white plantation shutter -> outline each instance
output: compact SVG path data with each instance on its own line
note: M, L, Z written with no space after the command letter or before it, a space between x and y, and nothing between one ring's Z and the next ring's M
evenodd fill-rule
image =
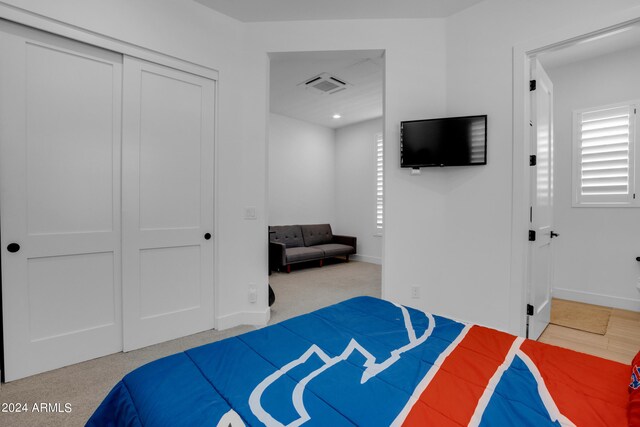
M376 136L376 204L376 234L381 234L383 229L383 157L384 153L383 146L383 140L382 133L378 133Z
M626 205L634 204L635 191L634 174L635 116L636 106L627 104L580 112L576 113L575 119L576 139L574 143L575 153L575 164L576 204L603 204Z

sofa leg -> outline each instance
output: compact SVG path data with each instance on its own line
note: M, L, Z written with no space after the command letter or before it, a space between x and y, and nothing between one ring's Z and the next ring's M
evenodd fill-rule
M348 264L349 260L349 254L347 254L346 257L346 261Z
M286 267L287 273L290 273L291 271L291 266L289 263Z
M323 259L320 259L319 262L319 266L322 267L323 267Z

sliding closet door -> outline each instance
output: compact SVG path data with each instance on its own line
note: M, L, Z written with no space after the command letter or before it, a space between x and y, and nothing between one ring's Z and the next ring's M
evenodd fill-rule
M122 350L120 242L120 167L122 56L111 52L0 21L0 205L5 378L11 380Z
M214 324L213 257L213 188L214 175L213 162L215 81L192 74L125 56L124 70L123 177L123 283L124 347L126 351L213 328Z

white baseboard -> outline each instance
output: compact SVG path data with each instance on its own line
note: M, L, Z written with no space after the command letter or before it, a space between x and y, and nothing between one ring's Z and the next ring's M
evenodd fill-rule
M380 257L376 257L365 255L361 255L355 254L350 256L350 260L351 259L355 261L360 261L374 264L381 265L382 263L381 259Z
M563 299L585 303L628 310L640 312L640 299L626 298L593 293L560 288L553 288L553 297Z
M216 320L216 330L222 330L229 329L238 326L243 325L266 326L270 318L270 308L268 308L262 312L240 312L218 317Z

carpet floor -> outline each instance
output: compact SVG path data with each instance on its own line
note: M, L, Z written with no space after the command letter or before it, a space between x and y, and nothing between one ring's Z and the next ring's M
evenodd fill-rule
M83 426L96 408L110 390L125 374L142 365L159 358L256 329L250 326L240 326L222 331L212 330L126 353L118 353L0 385L0 426L23 427L43 426L52 427ZM269 278L277 299L271 309L271 324L359 295L381 296L381 270L379 265L353 261L348 263L331 263L321 268L296 268L291 274L275 273ZM1 412L5 404L27 405L28 412L16 413ZM53 412L34 412L33 407L42 403L49 404ZM65 404L70 404L70 412L65 412Z
M270 324L279 322L288 318L305 313L357 296L367 295L381 298L381 267L375 264L353 261L346 263L340 261L334 262L328 259L323 267L292 269L292 273L282 273L274 272L270 277L270 283L276 295L276 300L271 309L271 317Z

